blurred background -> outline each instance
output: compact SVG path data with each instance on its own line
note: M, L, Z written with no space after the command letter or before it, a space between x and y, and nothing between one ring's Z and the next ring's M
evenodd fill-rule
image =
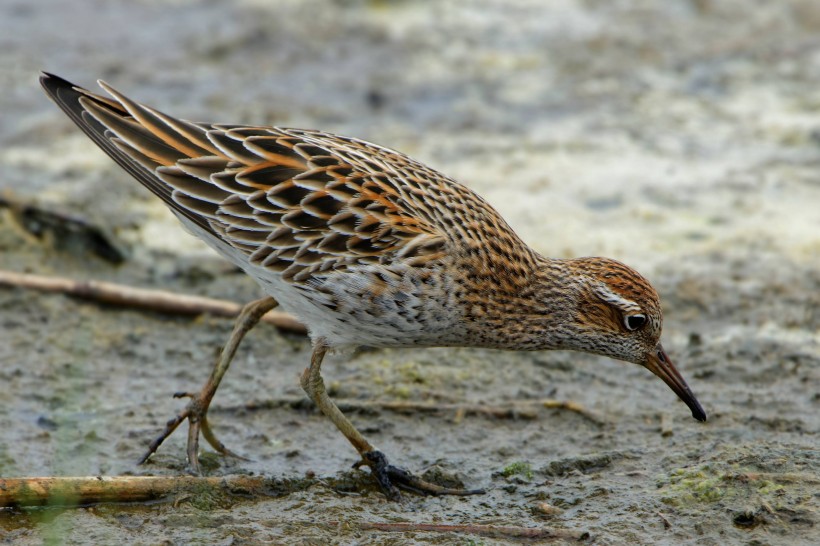
M312 518L354 519L363 505L372 517L424 520L442 514L456 522L550 525L591 531L603 543L769 541L810 544L818 522L820 389L820 5L815 1L694 0L420 1L200 0L3 0L0 14L0 270L103 280L243 301L258 297L257 287L184 232L170 213L93 145L42 93L36 79L42 69L94 90L96 78L169 114L192 120L314 128L365 139L400 150L463 182L486 198L536 251L554 257L605 255L628 263L653 281L665 302L665 345L710 414L711 422L699 426L664 386L642 369L591 356L459 350L379 351L332 359L325 374L337 397L354 400L399 399L497 404L546 398L573 399L608 418L603 426L563 412L542 412L535 420L470 419L456 426L448 416L361 415L375 439L397 462L417 470L435 463L493 492L480 499L411 499L413 510L383 503L375 492L351 498L319 485L277 500L212 511L184 504L190 522L236 517L218 532L219 540L340 540L304 523ZM231 321L164 317L5 287L0 296L0 426L0 475L179 472L184 464L183 433L164 446L155 464L136 468L132 461L180 405L169 393L200 385ZM350 466L353 453L315 412L284 410L261 412L226 411L213 425L256 462L213 461L211 471L300 475L313 469L323 480ZM300 395L295 375L307 364L305 340L262 326L247 341L214 405L239 408L249 400ZM153 541L163 536L175 510L160 506L127 513L109 507L95 515L65 512L52 521L0 512L0 527L20 541L36 541L64 532L78 542L94 531L116 540ZM552 463L603 453L608 463L555 472ZM186 523L175 528L171 541L196 541L200 530ZM504 476L503 469L517 460L532 466L531 478ZM560 507L560 515L539 512L537 501Z

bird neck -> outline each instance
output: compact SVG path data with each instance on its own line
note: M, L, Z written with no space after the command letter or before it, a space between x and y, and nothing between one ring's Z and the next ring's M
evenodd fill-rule
M470 345L502 349L531 350L558 349L573 349L573 325L580 287L579 279L572 267L573 260L566 260L547 258L533 253L531 261L524 267L513 269L498 268L492 276L483 278L471 293L476 295L466 307L464 324L467 330L466 335Z

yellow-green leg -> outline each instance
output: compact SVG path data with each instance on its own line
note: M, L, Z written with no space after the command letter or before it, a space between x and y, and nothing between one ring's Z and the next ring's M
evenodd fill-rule
M200 432L209 444L220 454L242 458L227 448L217 439L210 426L207 417L207 411L224 375L227 371L243 338L259 321L266 313L277 306L278 302L269 296L246 304L235 321L231 335L220 354L207 381L199 393L189 393L183 392L174 394L175 398L187 397L191 399L185 409L166 424L166 428L150 445L139 463L144 463L175 430L186 419L189 423L187 449L188 462L192 471L198 475L201 471L198 458Z
M369 465L372 474L389 500L400 500L401 495L397 487L422 494L439 495L468 495L485 493L481 490L467 490L446 488L423 480L405 470L389 464L385 455L374 447L355 427L330 398L327 394L321 374L321 365L328 347L320 340L315 343L310 365L301 376L301 386L319 408L345 436L361 456L361 460L353 466Z

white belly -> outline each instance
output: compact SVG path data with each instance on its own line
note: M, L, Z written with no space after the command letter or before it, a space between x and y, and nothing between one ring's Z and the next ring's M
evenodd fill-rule
M246 254L180 216L187 230L204 241L226 259L239 267L256 280L267 294L277 300L283 310L293 315L306 325L312 340L322 339L330 348L344 349L363 345L377 347L431 346L456 344L462 335L458 331L461 317L453 300L448 279L437 277L434 282L420 280L417 270L409 267L399 273L399 279L375 293L371 290L369 281L383 266L371 265L354 267L341 272L330 273L307 283L292 283L282 280L279 274L249 263Z

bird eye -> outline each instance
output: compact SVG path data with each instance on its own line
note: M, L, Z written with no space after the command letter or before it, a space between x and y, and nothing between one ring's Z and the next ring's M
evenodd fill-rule
M633 331L638 329L642 327L646 323L646 319L645 315L639 314L625 316L624 323L627 330Z

